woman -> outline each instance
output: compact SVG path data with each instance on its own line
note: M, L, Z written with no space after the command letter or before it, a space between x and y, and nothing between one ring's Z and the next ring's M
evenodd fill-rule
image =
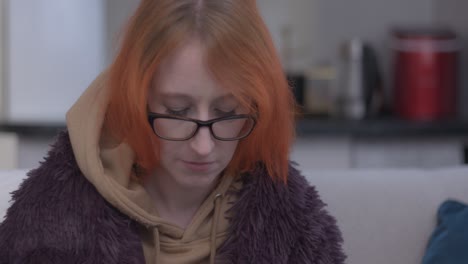
M129 24L118 54L109 69L95 80L67 114L67 131L61 133L41 166L29 173L29 177L13 195L14 202L0 228L0 263L321 263L343 263L342 240L335 221L326 211L315 190L287 161L294 134L294 102L270 37L253 0L143 0Z

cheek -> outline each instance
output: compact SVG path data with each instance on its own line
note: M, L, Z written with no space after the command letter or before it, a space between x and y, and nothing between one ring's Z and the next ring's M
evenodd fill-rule
M160 150L159 148L160 153L161 161L167 160L171 160L175 155L179 149L183 148L182 147L180 142L172 141L161 140L160 145Z
M231 160L234 153L237 147L238 143L237 141L232 141L234 142L222 142L222 144L220 147L220 155L222 155L224 159L228 162Z

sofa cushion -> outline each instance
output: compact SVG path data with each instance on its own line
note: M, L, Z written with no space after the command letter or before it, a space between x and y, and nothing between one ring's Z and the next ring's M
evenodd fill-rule
M6 213L7 208L10 206L11 192L15 191L26 176L28 170L0 170L0 222L2 222Z
M438 211L438 223L429 241L426 253L423 260L423 264L468 264L468 205L452 200L446 200L440 207Z
M437 223L435 213L441 204L448 199L456 200L468 203L468 166L461 167L430 169L384 169L314 170L304 171L308 179L317 189L332 215L336 217L344 238L344 249L348 257L346 264L412 264L421 263L427 247L427 243Z

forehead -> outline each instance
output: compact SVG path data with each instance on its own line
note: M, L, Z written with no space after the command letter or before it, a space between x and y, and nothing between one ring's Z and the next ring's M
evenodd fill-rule
M231 93L219 84L213 77L206 66L204 57L205 53L203 45L197 41L191 41L177 50L174 55L162 62L158 71L154 78L153 93L166 95L171 94L184 95L196 99L211 98L223 96L227 96Z

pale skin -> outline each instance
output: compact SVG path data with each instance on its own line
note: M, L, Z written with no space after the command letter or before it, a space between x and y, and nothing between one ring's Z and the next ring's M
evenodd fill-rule
M154 203L160 217L182 228L186 228L202 203L211 192L217 183L220 175L231 160L237 146L238 141L221 141L214 139L207 127L202 127L194 137L186 141L174 141L160 140L161 163L145 186ZM203 44L196 40L192 40L179 49L174 56L163 62L155 79L154 84L149 93L148 104L151 112L166 114L175 114L201 120L208 120L228 114L240 114L247 113L234 98L229 91L219 85L212 77L205 67Z

